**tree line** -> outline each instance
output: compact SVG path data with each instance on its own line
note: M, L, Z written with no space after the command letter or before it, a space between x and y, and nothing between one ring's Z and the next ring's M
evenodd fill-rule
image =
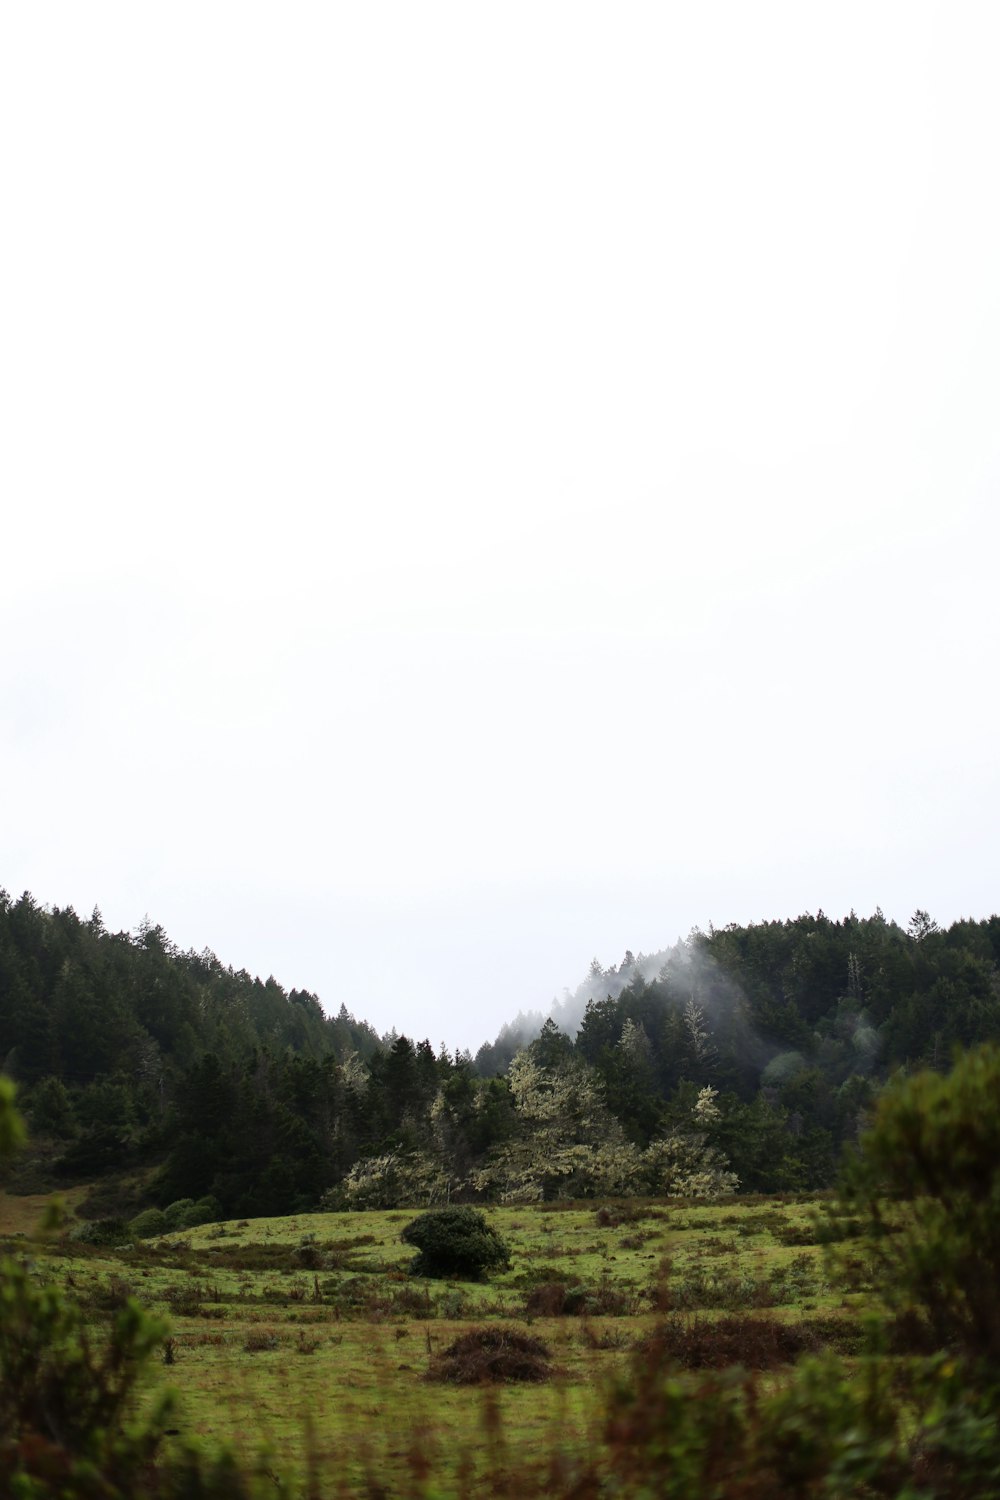
M575 996L567 996L531 1039L514 1023L473 1056L393 1033L384 1038L345 1008L327 1017L317 997L225 966L211 953L179 952L161 929L146 922L135 935L107 932L97 911L89 920L0 892L0 1067L17 1081L44 1171L79 1181L140 1168L152 1203L200 1200L224 1215L280 1214L316 1208L633 1194L716 1195L731 1191L813 1190L830 1184L883 1084L893 1074L948 1067L956 1049L1000 1038L1000 917L962 921L942 930L922 911L904 929L883 916L832 918L820 914L698 932L659 954L632 956L606 971L596 961Z

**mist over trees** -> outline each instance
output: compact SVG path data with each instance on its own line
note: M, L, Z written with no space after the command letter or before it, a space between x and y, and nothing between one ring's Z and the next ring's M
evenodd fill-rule
M598 965L545 1017L521 1014L473 1057L393 1032L383 1038L345 1007L327 1017L317 996L227 968L211 953L181 953L149 922L134 935L107 932L98 911L89 918L0 893L0 1067L16 1080L36 1144L24 1169L49 1179L89 1181L128 1170L145 1185L130 1209L194 1200L223 1215L280 1214L315 1207L368 1207L643 1193L714 1196L733 1191L812 1190L829 1184L887 1077L922 1067L946 1069L955 1049L1000 1038L1000 918L957 922L945 931L919 910L905 929L876 913L868 918L812 916L698 932L656 955L627 955L616 969Z

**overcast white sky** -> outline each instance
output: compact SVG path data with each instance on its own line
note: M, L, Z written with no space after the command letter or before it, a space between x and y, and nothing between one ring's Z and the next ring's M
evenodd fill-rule
M8 4L0 13L0 423L0 885L132 930L147 912L172 938L401 1031L474 1048L522 1007L544 1007L599 959L662 947L694 925L882 908L903 923L918 904L942 921L997 911L1000 415L1000 8L993 4L668 4L133 4Z

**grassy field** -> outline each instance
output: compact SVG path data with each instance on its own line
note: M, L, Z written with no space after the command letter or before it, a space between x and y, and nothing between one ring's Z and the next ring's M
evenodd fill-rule
M25 1236L32 1237L36 1234L45 1211L53 1201L53 1195L46 1193L16 1194L0 1190L0 1241L8 1242L13 1236ZM58 1201L62 1203L66 1211L71 1214L87 1195L89 1189L84 1186L71 1188L59 1195Z
M171 1332L153 1379L180 1392L179 1435L233 1448L243 1460L266 1451L266 1465L292 1494L313 1468L315 1493L355 1493L370 1478L394 1494L426 1459L438 1480L451 1478L489 1493L504 1466L505 1445L516 1448L520 1464L559 1450L569 1455L600 1443L605 1389L626 1367L630 1352L665 1319L687 1331L734 1315L794 1325L817 1343L850 1339L865 1295L864 1265L856 1266L856 1290L831 1287L818 1235L822 1207L813 1201L745 1199L710 1205L672 1201L521 1207L490 1210L487 1216L511 1247L511 1268L483 1283L430 1281L407 1274L414 1253L399 1237L415 1211L342 1213L214 1224L111 1251L29 1233L42 1202L0 1196L0 1230L11 1248L100 1319L130 1295L168 1317ZM540 1384L472 1388L428 1379L430 1365L460 1334L485 1323L532 1334L549 1346L552 1378Z

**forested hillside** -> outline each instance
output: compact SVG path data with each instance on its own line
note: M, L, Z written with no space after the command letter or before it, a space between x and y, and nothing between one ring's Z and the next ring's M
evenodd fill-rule
M179 953L160 928L146 925L135 935L107 932L97 912L88 920L0 892L0 1065L17 1081L45 1171L70 1181L135 1170L151 1203L201 1200L226 1215L283 1213L316 1206L386 1206L460 1198L505 1199L646 1192L696 1194L817 1188L828 1184L881 1082L899 1068L946 1067L955 1047L1000 1038L1000 918L960 922L943 931L919 911L905 930L883 918L811 916L699 933L661 954L632 956L610 971L597 965L525 1047L517 1024L471 1057L395 1034L382 1038L346 1010L327 1018L316 996L226 968L212 953Z

